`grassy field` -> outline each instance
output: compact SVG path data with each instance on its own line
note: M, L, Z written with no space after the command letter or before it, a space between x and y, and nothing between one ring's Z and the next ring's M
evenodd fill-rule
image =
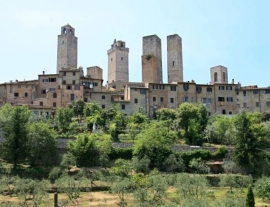
M78 202L69 202L68 206L85 206L106 207L104 206L117 207L118 205L119 199L117 195L112 194L108 192L91 192L87 193L82 193L80 199L79 197ZM215 206L215 200L222 200L229 196L235 196L240 198L245 199L247 190L245 188L243 192L236 193L232 194L228 194L229 188L214 187L208 188L208 192L211 192L207 199L208 199L209 207ZM5 202L9 202L14 204L18 204L20 202L20 198L14 197L10 198L9 196L5 196L1 195L0 198L0 203ZM256 197L255 199L256 207L263 207L270 206L270 202L266 202L261 199ZM175 189L171 188L167 192L166 202L173 200L176 196ZM47 199L46 203L39 206L44 207L53 206L53 196L52 192ZM65 194L59 194L59 203L67 201L67 198ZM127 200L128 206L133 206L133 199L131 194Z

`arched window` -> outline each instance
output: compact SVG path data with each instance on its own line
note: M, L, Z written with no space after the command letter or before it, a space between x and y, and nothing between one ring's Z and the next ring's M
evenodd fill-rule
M226 74L227 73L223 72L223 81L226 81Z
M214 75L214 82L217 82L217 72L215 72Z
M57 98L57 93L53 93L53 98Z

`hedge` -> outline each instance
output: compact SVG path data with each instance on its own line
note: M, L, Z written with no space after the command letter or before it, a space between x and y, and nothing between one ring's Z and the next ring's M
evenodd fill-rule
M110 160L115 160L120 158L125 159L132 159L133 154L132 156L133 149L131 148L112 148L111 152L108 155Z

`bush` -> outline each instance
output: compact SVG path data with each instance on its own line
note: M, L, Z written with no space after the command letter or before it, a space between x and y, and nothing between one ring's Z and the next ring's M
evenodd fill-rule
M133 155L132 154L133 149L131 148L112 148L111 152L108 155L110 160L115 160L120 158L124 159L128 159L131 160Z
M212 158L212 154L207 150L201 150L203 149L198 150L190 151L182 153L180 152L176 152L175 155L178 159L180 155L186 167L188 167L190 162L192 159L196 159L201 158L202 161L211 159Z
M227 148L226 148L223 146L219 148L218 149L214 154L213 152L211 159L223 159L228 152Z

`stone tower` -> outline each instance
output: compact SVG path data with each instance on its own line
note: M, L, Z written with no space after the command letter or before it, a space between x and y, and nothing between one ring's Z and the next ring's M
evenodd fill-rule
M180 36L176 34L168 36L167 37L167 61L168 79L168 83L177 82L183 82L183 69L182 50L182 40Z
M108 57L108 83L111 83L117 81L129 82L129 59L128 61L129 55L129 49L125 47L125 42L120 40L118 41L114 40L114 42L111 46L111 48L107 51Z
M58 37L57 57L57 73L64 68L77 68L77 37L75 37L75 29L73 28L68 24L62 27L61 28L61 33Z
M211 72L211 84L217 83L228 84L228 75L227 68L223 66L219 65L220 66L213 67L209 70L211 70L210 74Z
M142 82L155 83L161 83L163 82L162 69L162 65L161 44L161 39L156 35L150 35L152 36L147 36L143 37L143 45L142 66Z

